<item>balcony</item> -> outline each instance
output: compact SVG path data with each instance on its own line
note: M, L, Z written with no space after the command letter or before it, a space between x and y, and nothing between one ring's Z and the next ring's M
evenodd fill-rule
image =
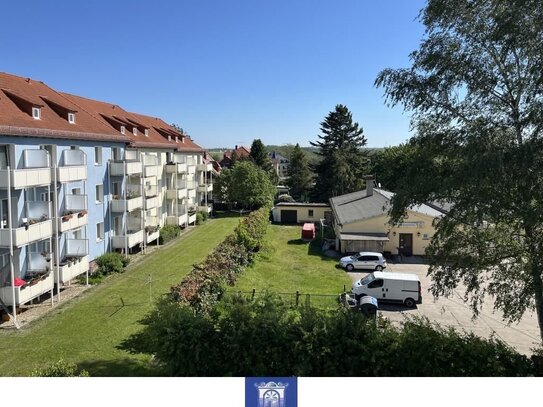
M137 175L142 173L142 165L141 161L113 161L110 165L110 174L113 176L124 176Z
M125 247L131 248L139 244L143 243L144 239L144 231L140 229L141 230L129 230L125 235L113 236L112 239L112 245L113 249L125 249Z
M87 225L88 221L87 204L87 195L66 195L64 199L63 211L60 214L57 225L59 232L65 232L69 230L76 229L81 227Z
M198 164L197 167L197 171L200 172L207 172L212 170L212 164L210 163L204 163L202 164Z
M211 214L212 210L212 204L208 204L207 206L204 204L202 204L198 206L198 211L207 212L205 213Z
M186 209L184 205L179 205L176 207L174 207L174 211L166 217L166 224L171 225L177 225L179 226L186 225L188 218L186 213Z
M21 219L19 227L14 227L10 229L5 225L6 228L0 230L0 247L9 247L10 243L10 230L12 235L12 240L13 246L20 247L38 241L50 238L52 235L52 221L50 218L50 202L27 202L25 206L26 207L25 216Z
M196 196L196 190L194 189L189 189L188 191L187 198L190 199L195 198Z
M145 229L144 227L145 234L144 236L146 245L147 244L156 241L159 237L160 233L159 230L159 226L157 217L151 216L150 217L146 217L145 222Z
M158 189L157 186L152 185L154 186L145 186L145 192L144 190L145 200L145 209L149 209L158 207L159 205Z
M40 186L51 184L51 175L49 155L46 150L23 150L23 167L21 168L8 170L4 169L0 170L0 188L12 188L17 189Z
M196 182L191 180L192 181L186 181L186 185L187 189L192 190L196 189L197 185L197 183Z
M161 166L159 166L157 157L153 155L144 155L143 158L144 176L147 177L153 177L155 176L160 177L162 172L162 170Z
M187 193L186 185L186 181L182 180L178 180L172 187L168 187L166 191L166 199L183 199L186 197Z
M113 199L111 202L111 210L114 212L130 212L139 208L143 208L143 199L141 195L141 186L134 184L128 184L126 187L127 191L126 194L120 195L113 195Z
M169 163L165 165L166 173L171 174L173 173L182 174L187 172L187 164L185 163Z
M213 188L213 185L211 184L200 184L199 186L198 184L197 191L200 192L212 192Z
M196 220L196 213L193 213L195 214L189 215L188 219L188 223L191 224L195 224Z
M41 295L47 292L50 292L54 284L53 274L48 271L44 272L28 272L25 278L26 283L23 285L15 288L15 303L18 305L24 304ZM13 303L13 291L11 286L9 285L0 288L0 297L5 304L9 306Z
M75 278L85 273L89 270L89 255L78 258L66 258L59 263L58 271L54 266L54 272L55 282L58 281L62 284L66 283Z
M62 151L61 164L57 169L56 181L59 182L64 183L82 180L86 180L87 178L86 156L84 152L80 150L66 150ZM54 175L51 176L54 180Z

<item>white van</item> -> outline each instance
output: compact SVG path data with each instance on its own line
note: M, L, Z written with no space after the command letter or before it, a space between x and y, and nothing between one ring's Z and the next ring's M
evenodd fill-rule
M422 304L422 299L421 286L420 281L417 275L413 274L386 272L374 272L359 280L354 282L352 286L352 291L357 298L367 295L374 297L379 301L401 302L408 307L413 307L417 304Z

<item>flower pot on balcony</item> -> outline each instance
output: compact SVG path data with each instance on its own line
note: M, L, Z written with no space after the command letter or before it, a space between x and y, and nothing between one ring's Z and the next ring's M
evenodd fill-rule
M86 215L87 213L87 211L85 210L82 211L78 213L78 218L80 218Z

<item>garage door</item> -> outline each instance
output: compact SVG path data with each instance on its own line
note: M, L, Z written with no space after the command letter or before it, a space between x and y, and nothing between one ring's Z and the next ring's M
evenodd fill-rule
M281 223L297 223L297 211L295 210L281 210Z

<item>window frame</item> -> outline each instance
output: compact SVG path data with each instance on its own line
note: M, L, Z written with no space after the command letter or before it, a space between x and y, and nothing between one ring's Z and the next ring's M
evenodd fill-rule
M37 107L32 107L32 117L36 120L41 120L41 108Z
M104 240L105 238L105 222L103 221L101 222L96 223L96 241L99 242Z
M102 146L95 146L94 149L94 165L97 166L102 166L103 164L103 151ZM98 150L99 152L99 160L97 160L98 157L97 152Z
M104 198L104 191L103 184L96 184L95 187L95 200L96 204L103 204ZM99 190L102 193L100 194L99 195ZM100 197L100 201L99 199Z

